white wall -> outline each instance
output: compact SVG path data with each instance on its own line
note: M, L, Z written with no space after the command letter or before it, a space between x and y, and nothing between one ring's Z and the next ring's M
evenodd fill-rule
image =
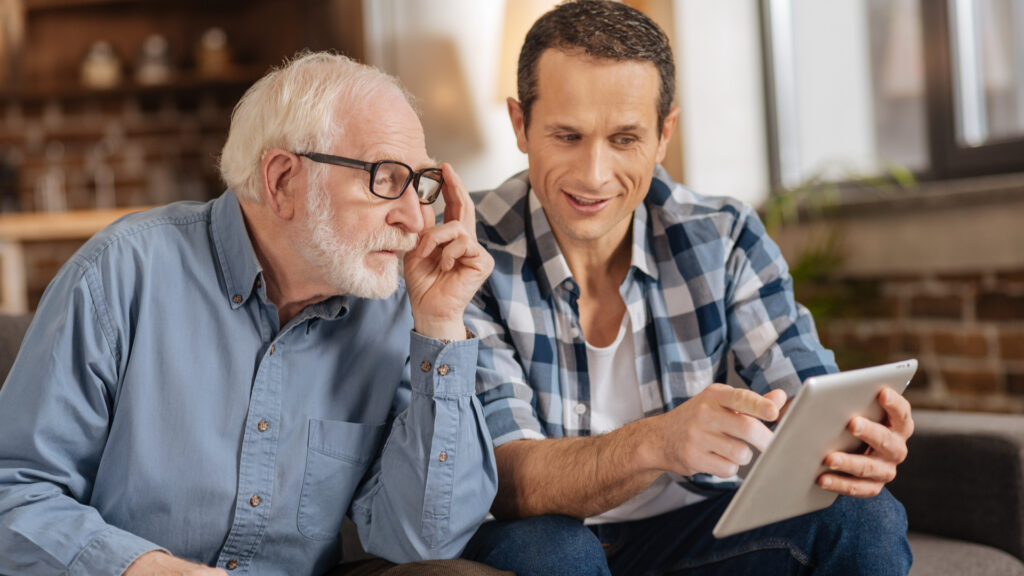
M398 76L412 93L421 98L429 152L438 160L451 162L470 190L493 188L513 174L527 167L527 159L516 147L514 133L508 120L504 99L497 94L505 2L491 0L364 0L363 5L367 35L367 58L370 63ZM432 94L453 105L455 109L436 114L432 123L427 100Z
M675 0L675 10L677 75L683 137L685 183L702 194L732 196L756 205L767 197L769 179L764 106L758 4L753 0Z

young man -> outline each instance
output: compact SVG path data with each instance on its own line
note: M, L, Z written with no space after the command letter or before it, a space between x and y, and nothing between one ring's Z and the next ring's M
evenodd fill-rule
M809 313L794 302L788 268L751 208L731 199L702 197L671 181L659 164L676 124L673 59L665 34L644 14L617 2L585 0L564 3L538 20L528 34L519 59L519 99L507 105L520 149L529 156L529 171L476 198L481 241L496 259L496 269L467 313L470 328L482 338L477 388L494 442L500 481L493 511L498 521L485 524L467 547L467 556L520 574L787 574L818 570L822 573L906 574L911 562L904 510L882 486L895 476L913 426L908 402L889 389L878 396L890 423L884 426L856 418L849 423L850 432L871 446L867 454L829 454L820 486L844 495L829 509L719 541L710 532L731 497L737 471L772 439L769 427L806 377L837 370L831 353L819 344ZM730 355L748 389L723 385Z
M422 128L397 80L341 56L318 53L301 56L258 81L236 106L220 166L229 190L209 204L179 203L127 217L93 237L60 271L42 300L0 398L0 574L323 574L341 557L339 528L346 513L355 521L366 550L396 562L457 556L486 514L496 489L495 462L474 389L477 342L464 327L463 310L494 264L476 240L472 204L460 180L447 164L438 168L426 153ZM431 204L442 193L447 202L443 224L434 226Z

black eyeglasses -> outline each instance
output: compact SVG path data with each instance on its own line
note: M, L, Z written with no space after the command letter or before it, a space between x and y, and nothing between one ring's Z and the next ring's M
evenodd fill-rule
M402 162L387 160L371 163L338 156L318 153L295 153L316 162L364 170L370 173L370 192L378 197L391 200L400 198L411 181L421 204L431 204L436 201L442 189L443 181L442 170L438 168L427 168L417 172Z

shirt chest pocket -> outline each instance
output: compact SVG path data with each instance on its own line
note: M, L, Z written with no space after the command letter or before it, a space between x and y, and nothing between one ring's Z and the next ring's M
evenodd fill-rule
M384 428L383 424L375 425L336 421L310 419L309 426L306 465L299 502L297 521L298 530L306 537L315 540L330 540L337 537L345 514L356 488L375 457Z

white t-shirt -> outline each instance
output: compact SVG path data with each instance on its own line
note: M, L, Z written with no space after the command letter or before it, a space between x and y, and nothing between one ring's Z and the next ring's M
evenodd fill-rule
M636 370L636 356L629 315L625 314L616 340L608 347L598 348L586 343L591 396L591 429L593 436L605 434L643 417L643 412ZM652 517L678 508L700 499L677 484L668 475L664 474L643 491L618 507L597 516L585 519L585 524L597 524L635 520Z

